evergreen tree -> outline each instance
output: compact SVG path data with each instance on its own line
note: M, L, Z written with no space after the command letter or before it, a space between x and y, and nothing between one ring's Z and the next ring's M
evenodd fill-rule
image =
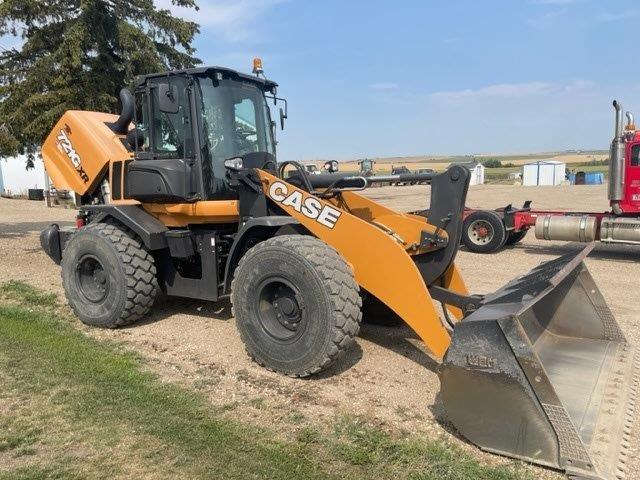
M66 110L75 109L116 112L118 108L118 91L124 86L130 85L136 75L169 69L185 68L200 63L191 44L199 28L197 24L173 16L169 10L157 8L153 0L0 0L0 35L12 35L22 40L22 46L13 48L0 48L0 157L25 153L32 157L59 118ZM173 5L198 9L195 0L172 0Z

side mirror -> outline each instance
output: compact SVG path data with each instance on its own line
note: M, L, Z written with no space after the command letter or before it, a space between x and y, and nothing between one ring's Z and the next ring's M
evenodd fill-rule
M279 110L280 119L280 123L281 129L282 131L284 129L284 125L285 119L289 118L288 117L287 115L281 107Z
M160 111L164 113L174 114L178 113L179 109L178 98L178 91L177 86L166 83L158 83L158 106Z

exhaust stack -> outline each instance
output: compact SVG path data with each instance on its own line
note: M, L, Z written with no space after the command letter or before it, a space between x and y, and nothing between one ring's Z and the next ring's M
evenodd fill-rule
M623 114L622 105L614 99L613 104L615 111L615 131L610 150L610 172L608 190L608 196L614 213L618 214L622 213L619 205L619 201L624 199L624 168L625 146L623 131Z
M134 100L133 96L129 90L125 88L122 88L119 94L122 105L122 109L120 115L116 121L109 125L112 131L117 134L123 135L127 134L129 127L134 115Z
M627 123L626 130L629 131L635 131L635 124L634 117L632 113L627 111L625 114L627 118Z

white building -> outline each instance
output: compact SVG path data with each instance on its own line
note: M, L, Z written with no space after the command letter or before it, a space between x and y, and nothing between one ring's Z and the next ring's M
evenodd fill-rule
M539 185L550 186L559 185L566 180L566 164L562 162L553 160L543 160L523 165L522 185L527 186L534 186Z
M479 185L484 184L485 180L485 166L477 161L473 160L468 162L454 162L448 166L456 165L460 165L465 167L469 169L471 173L470 185Z
M45 173L43 161L35 157L34 162L35 168L28 170L25 169L26 161L26 156L18 156L20 157L0 159L0 195L13 196L27 195L29 189L45 189Z

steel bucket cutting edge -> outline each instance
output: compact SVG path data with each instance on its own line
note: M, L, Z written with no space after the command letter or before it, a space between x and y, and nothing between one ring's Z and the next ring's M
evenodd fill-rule
M629 345L583 261L593 247L592 243L580 252L568 254L540 265L524 276L514 280L483 300L482 306L455 327L451 345L444 359L440 372L443 399L448 418L467 439L485 450L562 470L572 478L619 480L624 478L639 381L640 358L635 348Z

